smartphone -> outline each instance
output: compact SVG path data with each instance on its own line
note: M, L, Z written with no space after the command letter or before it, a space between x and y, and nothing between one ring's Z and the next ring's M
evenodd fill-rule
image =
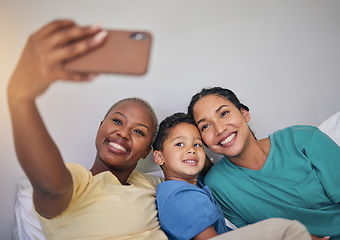
M77 57L66 62L65 65L66 70L88 73L110 73L121 74L142 75L147 72L151 48L152 35L148 32L142 31L132 31L108 30L108 35L103 45L83 55L77 56Z

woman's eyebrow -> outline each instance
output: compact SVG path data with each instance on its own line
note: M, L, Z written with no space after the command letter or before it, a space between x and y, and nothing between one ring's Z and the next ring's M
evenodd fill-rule
M215 112L216 113L217 113L224 107L228 107L228 105L222 105L216 109ZM198 126L199 124L200 123L206 120L204 119L206 118L204 118L200 119L197 123Z
M116 114L120 115L125 118L127 119L127 117L123 114L122 113L117 111L118 112L114 112L111 114Z
M205 121L205 118L200 119L196 124L199 125L200 123Z
M117 114L125 118L126 120L127 118L127 116L122 113L117 111L118 112L114 112L111 114ZM149 127L146 125L142 123L137 123L138 125L144 127L149 131L150 131Z
M218 112L224 107L228 107L228 105L222 105L218 108L217 108L215 112L217 113Z
M147 125L140 123L138 123L138 125L144 127L149 131L150 131L149 127Z

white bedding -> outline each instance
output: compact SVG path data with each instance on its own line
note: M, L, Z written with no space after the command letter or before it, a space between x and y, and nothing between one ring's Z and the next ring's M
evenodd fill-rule
M319 125L319 129L329 135L333 140L335 142L340 146L340 111L338 112L329 118Z
M17 198L15 206L16 225L13 231L13 240L26 240L28 239L43 240L45 239L42 233L40 225L38 219L33 210L32 199L32 188L27 178L23 178L18 180L17 185L18 190L17 194ZM340 112L338 112L326 120L319 126L320 130L321 130L327 134L340 146ZM157 171L151 172L148 173L157 176L163 177L163 174L161 170ZM227 224L233 228L235 227L226 219Z
M30 239L43 240L45 239L42 232L39 221L33 209L32 198L32 186L27 178L22 178L17 181L17 186L18 190L16 203L15 208L16 226L13 232L13 240L26 240Z

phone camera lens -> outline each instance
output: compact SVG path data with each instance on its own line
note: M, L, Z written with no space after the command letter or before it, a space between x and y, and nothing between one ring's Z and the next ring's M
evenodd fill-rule
M147 38L147 35L143 33L133 33L131 36L132 39L139 41L143 40Z

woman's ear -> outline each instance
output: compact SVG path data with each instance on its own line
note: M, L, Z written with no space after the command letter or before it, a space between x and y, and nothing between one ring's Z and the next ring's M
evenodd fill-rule
M142 157L142 159L145 159L147 157L151 150L152 149L151 146L149 146L146 151Z
M97 129L97 135L103 123L103 121L101 121L100 124Z
M156 149L153 153L155 163L159 165L160 166L164 164L163 157L161 152L157 150Z
M251 118L250 115L249 111L245 110L247 109L241 108L241 110L240 110L246 121L247 122L249 122Z
M101 121L99 126L97 130L98 131L102 125L103 123L103 121Z

